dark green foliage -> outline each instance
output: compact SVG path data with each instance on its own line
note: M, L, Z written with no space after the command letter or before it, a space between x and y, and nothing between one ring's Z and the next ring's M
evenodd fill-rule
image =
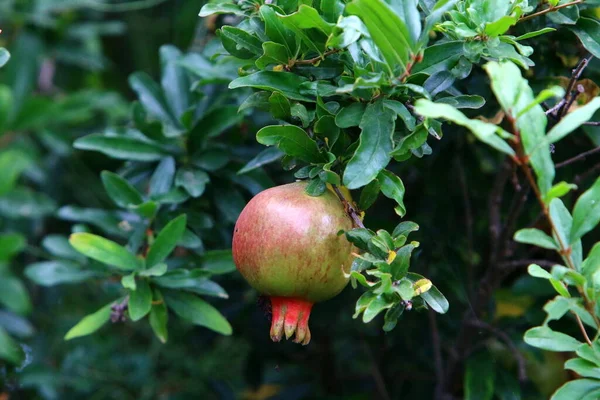
M35 0L0 3L0 240L0 397L53 399L334 398L596 399L600 393L599 354L600 183L597 154L600 143L600 63L599 1L458 0L295 0L185 1L79 2ZM311 316L312 343L307 349L268 341L268 308L236 273L230 249L233 225L248 199L265 188L297 179L309 180L306 191L312 197L334 189L357 227L341 233L357 247L348 289L333 300L316 306Z

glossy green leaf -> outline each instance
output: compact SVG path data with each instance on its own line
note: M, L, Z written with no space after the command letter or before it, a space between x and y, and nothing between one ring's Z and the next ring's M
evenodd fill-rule
M252 171L265 165L271 163L280 159L284 154L282 151L275 147L270 147L263 150L251 160L241 169L236 173L243 174Z
M593 363L584 359L580 358L574 358L565 362L565 369L573 371L582 377L589 378L600 379L600 367Z
M600 23L597 19L582 17L578 19L576 25L569 27L578 37L585 48L596 57L600 59Z
M479 120L474 120L467 118L464 114L453 107L447 104L434 103L428 100L420 99L415 103L415 110L420 114L426 117L433 118L444 118L469 129L478 139L496 149L508 155L515 156L515 153L508 143L498 135L499 133L506 137L509 133L503 131L501 127Z
M149 322L151 327L153 331L157 337L162 343L166 343L168 339L168 331L167 327L168 319L168 314L167 307L165 303L164 299L161 293L157 288L153 292L153 302L149 317Z
M569 236L569 243L573 243L596 227L600 221L600 178L598 178L593 185L580 196L577 201L573 210L573 221Z
M211 305L195 295L187 293L168 291L164 295L167 306L173 310L178 316L193 323L193 324L202 326L224 335L231 335L232 329L229 323L218 310Z
M149 141L143 141L136 138L125 136L108 136L101 134L92 134L76 140L73 145L76 149L98 151L110 157L123 160L144 161L154 161L159 160L164 157L165 153L159 145Z
M556 28L546 27L539 30L526 33L515 38L516 41L524 40L527 39L551 32L556 31Z
M531 346L546 350L558 352L564 352L575 351L582 343L570 336L563 333L554 331L548 327L544 326L529 329L525 334L524 337L525 342Z
M436 286L432 286L429 290L419 296L427 303L427 305L437 313L445 314L449 308L449 303L443 294L438 290Z
M378 175L377 179L381 186L381 192L387 197L396 201L397 205L394 209L397 214L402 218L406 213L406 209L404 205L403 201L405 190L404 185L401 179L397 176L391 172L386 170L382 170Z
M224 26L217 32L225 49L231 54L239 58L248 59L262 54L262 48L260 39L246 31L232 26Z
M152 267L164 261L174 249L181 238L184 232L187 222L187 216L183 214L168 223L160 232L154 240L146 256L146 263L148 267Z
M549 204L554 198L558 198L562 197L567 194L572 190L576 190L577 186L573 184L570 184L562 180L560 183L554 184L548 192L544 197L544 203Z
M344 185L350 189L356 189L366 185L376 178L380 171L386 167L390 160L390 153L392 149L392 142L391 137L394 131L395 123L395 113L383 106L383 102L380 100L368 105L363 116L360 124L361 132L359 144L354 154L348 163L344 172L343 179Z
M190 105L190 89L191 83L188 77L187 71L178 63L182 58L182 52L174 46L170 45L164 45L160 47L159 52L161 63L162 74L161 85L167 102L171 108L174 116L178 119L183 115Z
M101 176L102 182L107 193L116 204L122 207L127 207L141 204L143 201L142 195L128 182L123 178L116 174L109 171L102 171Z
M265 24L265 33L273 42L284 45L287 50L288 57L291 55L296 54L297 42L296 37L293 32L286 28L277 16L273 8L265 5L260 7L259 11ZM287 57L286 62L287 64Z
M110 318L114 301L99 310L85 317L67 332L64 339L69 340L91 334L95 332L103 326Z
M316 142L310 138L304 130L294 125L271 125L263 128L257 132L257 141L264 145L277 147L286 154L304 161L317 163L325 161L323 157L319 152Z
M210 250L212 251L207 251L204 255L202 264L203 270L209 272L213 274L226 274L236 270L231 250Z
M240 16L244 16L245 14L243 10L236 4L230 3L221 2L219 3L209 3L204 5L201 10L199 14L200 17L206 17L215 14L232 14Z
M174 114L169 105L162 89L149 75L144 72L136 72L129 77L129 82L131 87L138 95L140 102L148 113L163 122L177 127L178 122L174 115Z
M569 113L549 131L546 139L548 143L553 143L560 140L579 127L585 122L589 121L597 110L600 109L600 97L596 97L585 105Z
M359 16L369 31L371 37L381 52L386 62L389 72L393 76L400 76L405 70L413 52L414 41L411 45L411 39L408 29L403 21L390 8L386 3L381 0L355 0L347 4L346 9L347 14Z
M88 233L75 233L70 236L69 241L72 246L78 251L88 257L95 260L122 270L137 270L141 268L142 262L134 255L120 245L112 241L96 235Z
M514 240L521 243L531 244L537 246L548 249L554 250L558 250L559 247L555 240L542 231L534 228L525 228L527 229L522 229L516 232L514 236Z
M564 246L568 246L570 242L570 232L572 231L573 219L568 210L560 199L556 198L551 201L549 206L550 216L557 231L554 236L558 243L562 243ZM580 240L574 240L571 244L571 251L569 257L577 270L581 267L582 255L582 245Z
M363 103L353 103L348 106L343 108L336 114L335 118L335 122L338 127L343 128L348 128L356 126L359 126L366 108L366 105Z
M152 292L147 280L141 279L136 281L136 289L129 292L128 310L129 316L133 322L140 320L149 313L152 307Z
M44 193L35 191L22 187L18 187L0 197L0 215L9 219L26 218L37 218L46 216L54 212L56 207L54 200Z
M581 400L592 400L600 398L600 381L596 379L577 379L566 383L562 386L552 395L551 400L572 400L576 399Z
M545 130L547 119L544 111L539 105L529 106L535 101L533 92L528 83L522 76L518 67L510 62L499 63L491 62L484 66L491 79L493 91L505 112L511 114L516 121L516 127L519 131L523 146L535 171L541 193L545 195L550 190L555 175L554 164L551 158L549 146L545 145ZM527 112L519 116L520 112L526 108L530 108Z
M301 93L299 89L303 83L308 82L308 79L292 73L286 72L262 71L233 80L229 85L230 90L243 87L250 87L265 90L276 91L281 93L289 99L294 100L310 102L315 102L314 98Z

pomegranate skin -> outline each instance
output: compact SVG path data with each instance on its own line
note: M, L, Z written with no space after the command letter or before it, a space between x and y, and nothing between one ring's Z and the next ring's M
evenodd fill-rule
M261 293L270 297L298 299L310 303L320 302L333 297L343 290L348 282L347 274L354 258L352 254L353 247L339 231L352 229L352 222L338 198L329 190L319 197L311 197L305 193L306 182L296 182L265 190L253 198L242 211L236 224L233 237L233 257L237 268L250 285Z

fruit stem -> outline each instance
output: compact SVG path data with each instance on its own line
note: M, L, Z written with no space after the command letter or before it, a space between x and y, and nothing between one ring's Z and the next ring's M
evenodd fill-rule
M313 303L301 299L285 297L274 297L270 297L272 312L272 323L270 333L271 339L275 342L279 342L285 333L286 339L290 339L295 334L294 342L306 345L310 342L311 334L308 325L310 314Z

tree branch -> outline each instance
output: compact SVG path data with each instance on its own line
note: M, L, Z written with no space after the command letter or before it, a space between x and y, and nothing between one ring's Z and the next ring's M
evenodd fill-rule
M577 82L585 69L593 57L591 54L582 59L573 71L565 92L563 99L553 107L546 111L546 115L548 115L559 121L565 115L579 93L579 90L574 96L572 92Z
M574 0L574 1L555 6L551 6L545 9L535 13L524 16L519 19L519 23L520 22L531 19L548 13L557 11L563 8L579 4L584 2L584 0Z
M361 218L360 212L355 208L351 201L346 199L343 194L337 186L338 185L332 185L334 191L344 206L346 212L352 220L355 226L356 227L365 228Z
M526 368L526 362L523 356L520 352L516 346L507 334L501 330L483 321L479 320L473 320L468 323L474 327L484 329L488 331L495 336L502 340L509 348L518 365L518 372L519 380L522 382L526 381L527 377Z
M506 261L499 264L499 266L503 268L507 268L526 267L532 264L536 264L542 267L549 268L559 263L547 260L529 259L522 259L520 260Z
M588 151L582 153L576 156L559 163L556 164L555 167L557 169L571 164L575 162L585 160L587 156L600 152L600 146L595 148Z

